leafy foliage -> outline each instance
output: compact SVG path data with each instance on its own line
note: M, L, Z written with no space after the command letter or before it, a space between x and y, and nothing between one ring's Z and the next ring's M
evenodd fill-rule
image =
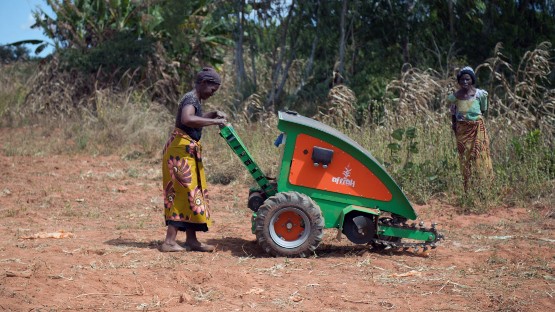
M413 154L419 154L418 141L416 141L417 136L417 132L416 128L412 127L405 128L399 128L395 130L391 133L391 137L397 141L391 142L387 146L390 152L390 163L385 163L386 166L393 166L396 164L402 164L401 168L408 169L413 168L414 164L411 160ZM404 161L401 157L401 152L405 152Z
M213 1L189 1L184 6L180 1L80 0L70 1L46 0L56 15L51 17L41 11L35 12L36 27L40 27L57 48L53 61L33 80L36 84L32 86L33 92L29 102L41 97L40 108L33 103L32 107L41 111L48 111L70 113L75 108L83 106L96 110L93 92L105 88L123 90L130 87L144 89L153 100L162 102L173 109L181 92L180 75L189 80L196 70L197 64L221 64L223 60L223 47L230 43L225 36L225 30L221 27L223 23L212 18L207 7L215 5ZM70 84L69 88L58 88Z
M30 60L29 50L24 46L16 46L4 45L0 45L0 64L6 64L24 60Z
M56 15L55 19L40 10L34 13L36 22L34 26L42 29L49 38L53 40L58 47L78 49L82 51L99 46L104 42L116 37L120 32L132 33L138 38L143 36L152 37L156 35L155 28L161 21L160 6L156 5L156 1L104 0L78 0L72 1L46 0Z
M220 69L221 65L224 61L224 57L226 52L225 48L232 44L229 34L229 25L227 19L222 19L211 12L217 11L220 6L225 5L224 1L199 0L195 1L168 0L161 3L161 15L162 21L157 29L160 33L164 47L168 52L168 57L182 64L182 68L186 69L193 72L200 65L210 64Z
M88 49L87 53L82 53L78 50L74 49L68 49L61 51L60 55L63 63L61 70L78 70L85 73L92 73L96 72L100 69L110 72L120 71L122 73L128 70L132 70L146 66L149 59L153 57L155 51L154 40L151 38L145 38L137 41L135 35L131 33L120 32L111 39Z

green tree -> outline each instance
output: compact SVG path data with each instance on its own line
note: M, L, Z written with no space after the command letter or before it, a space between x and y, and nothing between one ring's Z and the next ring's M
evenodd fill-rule
M226 19L220 19L217 13L220 7L226 6L226 1L196 0L191 1L171 0L162 1L161 13L164 21L157 28L162 34L161 41L168 52L169 58L180 63L182 68L192 75L200 66L211 65L219 68L224 61L227 47L233 44L230 33L231 26Z
M0 45L0 64L6 64L15 62L28 60L31 58L29 52L28 48L22 45L17 46L9 45Z

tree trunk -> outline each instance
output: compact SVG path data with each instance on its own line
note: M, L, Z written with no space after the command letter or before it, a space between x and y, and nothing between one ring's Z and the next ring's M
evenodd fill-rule
M236 89L238 94L243 94L244 88L247 78L244 65L243 54L244 54L243 47L244 32L243 27L244 15L243 15L245 0L236 0L236 6L237 4L236 13L237 23L236 30L235 53L236 85Z
M317 5L315 20L315 24L316 30L315 32L314 30L315 36L312 43L310 56L306 65L304 73L301 80L301 85L300 83L299 89L303 87L310 76L314 64L314 60L317 46L319 39L319 32L317 31L319 19L320 7L320 1L318 0Z
M404 19L404 29L402 37L402 42L401 42L403 57L403 63L406 64L410 63L410 16L415 5L415 1L407 1L405 4L405 13L406 15Z
M453 41L455 37L454 20L454 8L453 1L455 0L448 0L449 19L449 23L450 29L449 27L451 41Z
M349 35L351 39L351 51L352 51L350 68L349 73L352 77L354 75L355 71L356 60L357 50L355 39L354 28L354 19L351 19L350 26L350 35Z
M346 25L347 4L348 0L343 0L343 4L341 16L340 27L341 34L339 48L339 62L337 70L342 76L346 76L344 74L344 60L345 56L346 34L346 29L345 23Z
M408 35L409 34L405 34L403 37L402 42L402 50L403 62L404 64L408 64L410 61L409 41Z
M250 40L250 54L252 71L253 87L254 90L257 90L257 80L256 61L256 53L257 51L256 44L255 40Z
M288 77L288 73L291 66L296 56L296 49L292 49L292 52L290 57L286 65L282 76L281 81L276 91L275 99L279 99L283 91L284 86Z
M314 63L315 54L317 45L319 40L319 36L317 31L316 34L313 40L311 50L310 56L307 63L303 77L301 81L301 88L303 87L310 76Z
M275 106L279 87L278 82L280 76L282 72L282 66L283 62L286 52L286 43L288 31L291 20L293 13L295 2L296 1L292 0L287 17L283 23L283 30L281 35L278 61L274 64L272 79L272 83L265 106L267 110L271 111L275 111Z

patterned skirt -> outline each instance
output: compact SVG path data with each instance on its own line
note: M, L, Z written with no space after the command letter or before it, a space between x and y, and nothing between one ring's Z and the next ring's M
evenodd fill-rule
M457 121L456 128L456 139L460 165L463 177L464 189L466 192L472 185L480 184L479 182L487 181L493 179L493 169L490 155L489 140L483 120L480 119L476 121Z
M208 196L206 186L207 185L201 155L202 148L199 142L193 140L186 133L176 127L164 147L162 164L163 180L164 213L166 224L174 226L183 231L189 229L197 231L207 231L209 226L211 225L210 212L208 205Z

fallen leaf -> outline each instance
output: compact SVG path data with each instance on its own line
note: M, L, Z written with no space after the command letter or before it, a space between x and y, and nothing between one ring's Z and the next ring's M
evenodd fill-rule
M510 235L506 236L490 236L487 238L491 239L498 240L504 240L511 239L514 237Z
M192 296L186 293L184 293L180 295L179 299L179 303L190 302L193 300Z
M117 188L117 191L121 193L125 193L128 189L128 188L124 186L121 186Z
M294 302L299 302L303 300L304 299L300 296L296 295L289 298Z
M30 278L32 274L32 272L30 271L6 271L5 273L7 277L17 277Z
M415 270L411 270L411 271L404 273L397 274L397 273L390 275L392 277L404 277L417 276L421 276L421 272Z
M72 238L76 235L70 232L59 231L57 232L51 232L49 233L45 232L41 232L34 234L30 236L24 236L20 238L24 239L31 239L52 238L58 239L67 238Z
M253 288L251 289L245 293L245 295L249 294L253 294L258 295L263 293L264 291L264 289L258 288Z

